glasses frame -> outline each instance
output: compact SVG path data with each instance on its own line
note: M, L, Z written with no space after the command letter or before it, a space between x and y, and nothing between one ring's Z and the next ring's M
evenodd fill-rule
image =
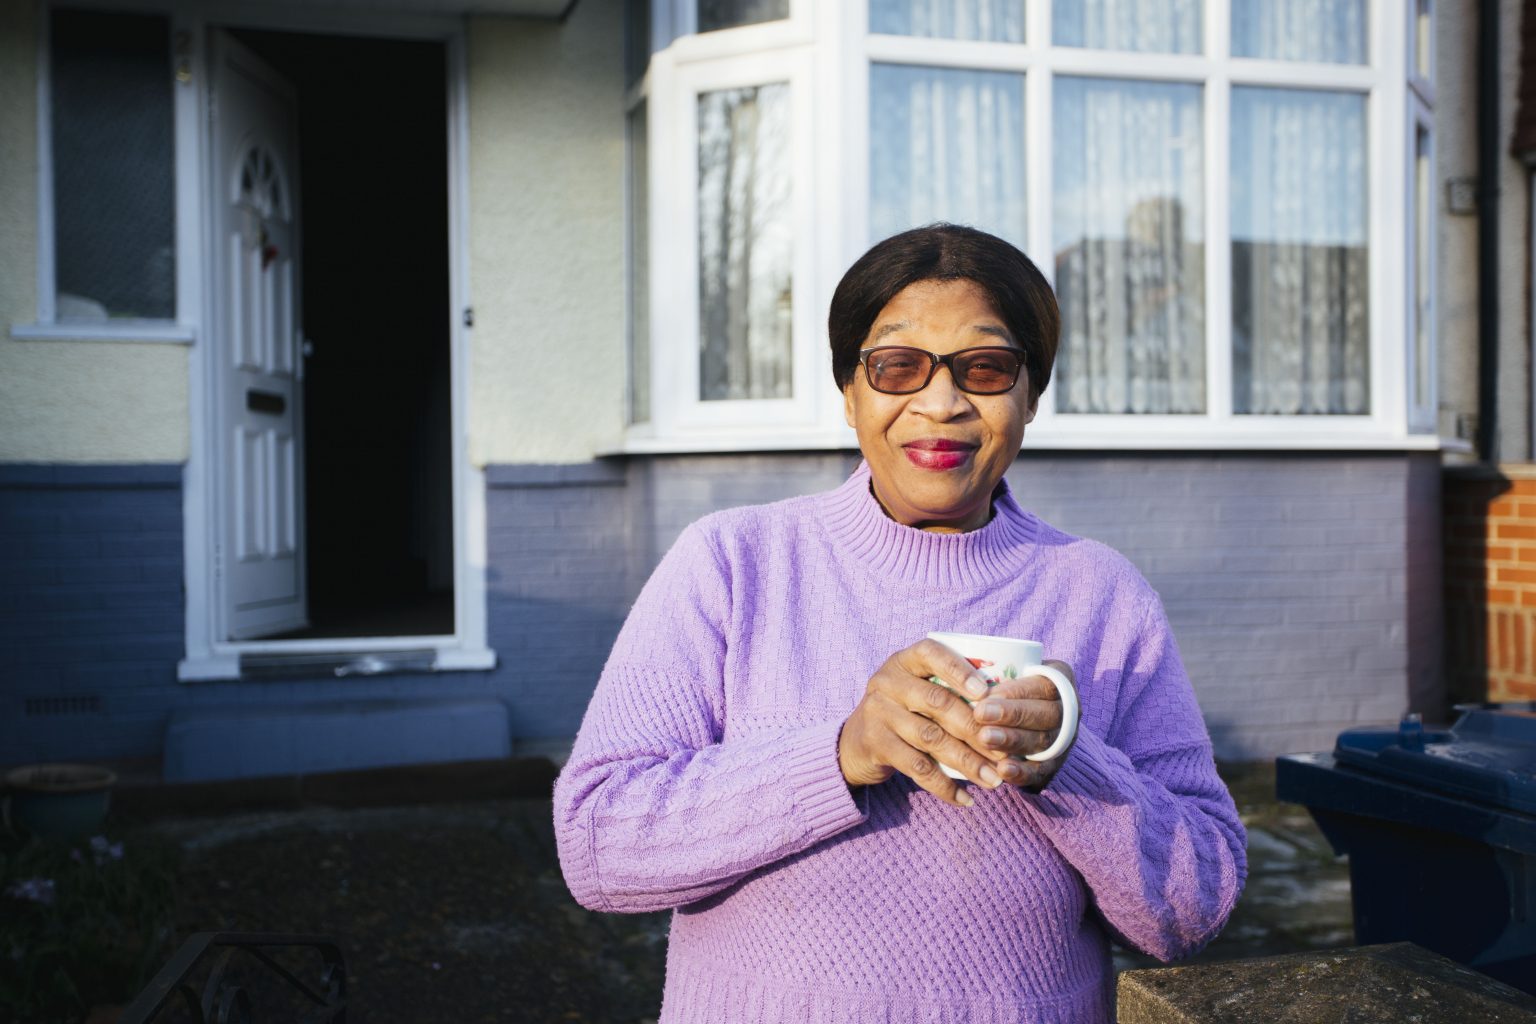
M866 381L873 390L879 393L893 395L909 395L919 393L931 383L940 364L947 368L956 387L965 394L992 396L1010 393L1017 385L1019 377L1026 367L1027 355L1015 346L999 345L974 346L941 356L930 351L913 346L901 345L886 345L859 350L858 361L865 371ZM930 367L921 384L914 388L903 390L891 390L878 386L868 360L874 354L893 350L920 353L930 359ZM961 374L956 373L954 361L969 354L983 351L999 351L1008 353L1017 359L1017 364L1007 387L996 390L976 390L965 386Z

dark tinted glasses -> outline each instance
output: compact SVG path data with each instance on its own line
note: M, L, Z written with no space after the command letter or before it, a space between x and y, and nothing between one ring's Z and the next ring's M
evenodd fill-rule
M941 364L948 367L957 387L963 392L979 395L992 395L1009 392L1016 384L1025 355L1016 348L996 346L970 348L941 356L923 349L900 346L885 346L862 350L858 360L864 367L869 385L878 392L897 395L917 393L928 385Z

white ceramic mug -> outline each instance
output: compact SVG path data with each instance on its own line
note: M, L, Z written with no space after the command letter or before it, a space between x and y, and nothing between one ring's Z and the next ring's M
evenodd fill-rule
M1035 641L957 632L929 632L928 638L942 643L969 661L994 685L1005 679L1033 676L1043 676L1055 686L1062 704L1062 725L1054 742L1045 750L1024 756L1026 760L1045 761L1053 759L1069 748L1075 739L1080 713L1076 689L1063 673L1051 666L1042 664L1044 653L1043 645ZM964 779L961 773L941 763L940 767L951 778ZM969 703L974 703L962 693L956 692ZM936 676L931 680L944 686Z

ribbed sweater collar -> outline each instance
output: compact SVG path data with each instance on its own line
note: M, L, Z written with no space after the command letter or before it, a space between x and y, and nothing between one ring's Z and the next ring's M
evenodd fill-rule
M1039 522L1017 504L1005 479L993 494L994 518L982 528L964 533L934 533L906 526L891 520L871 492L869 464L863 462L842 486L821 496L817 510L838 551L874 575L941 587L984 585L1019 574L1032 553Z

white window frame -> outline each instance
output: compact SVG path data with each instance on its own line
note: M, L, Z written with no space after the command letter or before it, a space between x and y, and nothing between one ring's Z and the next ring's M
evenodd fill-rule
M650 419L629 427L623 449L630 451L750 450L841 446L842 410L825 364L825 335L820 323L826 299L820 266L826 233L819 211L824 190L818 156L829 151L823 124L830 117L828 95L836 90L816 54L814 19L835 6L791 0L789 19L681 37L651 58L649 70L629 96L629 109L645 98L649 131L651 317L650 324ZM792 229L791 396L783 399L703 400L699 398L698 190L697 117L699 95L713 91L776 83L788 84L792 111ZM677 25L691 25L694 4L685 1L665 8ZM657 344L662 339L690 339L685 343Z
M816 324L815 377L824 378L815 410L797 408L793 425L780 419L765 436L748 437L776 418L743 410L730 416L700 417L681 400L679 353L696 361L696 295L678 275L694 276L695 212L686 209L696 171L689 105L699 82L733 81L722 68L718 79L688 68L689 63L727 58L786 62L785 48L804 47L815 54L816 110L796 132L814 131L815 223L806 229L822 271L814 309L807 310L796 261L796 358L804 351L801 317L820 321L840 274L868 245L869 69L874 62L1024 73L1029 253L1051 254L1051 87L1056 75L1185 82L1201 85L1205 152L1207 412L1193 415L1067 414L1055 411L1053 389L1047 390L1026 444L1041 449L1436 449L1435 422L1410 407L1411 363L1408 309L1412 281L1396 254L1411 250L1410 223L1401 214L1411 200L1412 161L1400 158L1414 145L1413 122L1405 113L1411 84L1422 98L1429 84L1411 80L1414 4L1403 15L1395 0L1367 0L1367 63L1356 65L1230 57L1229 4L1224 0L1205 4L1202 53L1174 55L1049 46L1051 3L1029 1L1023 45L870 34L867 0L819 5L814 22L797 2L788 21L678 38L652 58L648 81L651 154L652 422L631 428L623 448L632 451L738 450L751 447L850 448L853 434L842 424L841 403L826 368L824 328ZM1360 94L1367 104L1365 150L1368 181L1370 412L1360 415L1242 415L1232 413L1229 117L1231 88L1249 85ZM672 225L689 236L687 261L674 244L664 245L655 225ZM686 16L690 0L664 0ZM1049 278L1054 261L1036 259ZM662 339L689 339L669 346Z
M52 82L51 17L54 7L165 17L169 23L172 63L184 60L176 50L188 27L183 11L174 5L126 0L80 0L62 4L39 0L37 5L37 177L36 322L10 326L11 337L23 340L65 340L191 343L196 339L197 311L200 301L200 266L194 255L197 247L197 214L195 200L181 184L196 172L198 90L172 78L173 67L166 67L167 78L172 80L173 146L172 172L175 199L176 311L173 319L60 320L57 315L54 167L52 140Z

